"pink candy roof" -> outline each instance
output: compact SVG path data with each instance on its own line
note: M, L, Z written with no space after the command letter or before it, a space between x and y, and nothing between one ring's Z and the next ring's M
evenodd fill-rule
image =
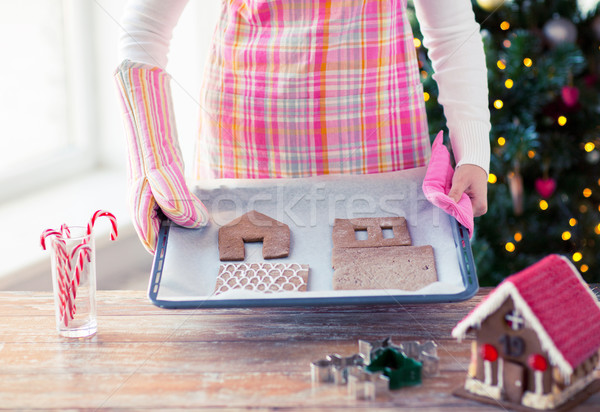
M522 314L528 326L536 332L544 349L548 352L551 363L558 366L564 375L568 375L580 364L600 348L600 309L598 301L577 270L566 258L556 255L550 255L522 271L507 278L459 323L452 332L453 337L462 338L470 328L480 326L484 319L496 311L510 295L513 299L516 310Z

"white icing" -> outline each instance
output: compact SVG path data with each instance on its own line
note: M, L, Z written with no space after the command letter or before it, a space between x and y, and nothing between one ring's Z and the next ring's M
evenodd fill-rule
M493 386L485 383L473 378L468 378L465 382L465 389L470 392L478 395L493 399L500 400L502 395L501 389L497 386Z
M266 293L273 293L299 291L306 289L306 281L299 273L302 271L308 272L308 266L295 263L280 263L274 264L263 262L257 263L232 263L222 264L220 272L217 278L217 285L219 280L222 282L219 288L215 291L216 295L228 292L232 290L241 289L248 291Z

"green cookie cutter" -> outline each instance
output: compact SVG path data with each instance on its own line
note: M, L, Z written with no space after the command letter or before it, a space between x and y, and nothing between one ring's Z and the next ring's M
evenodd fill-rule
M366 368L369 372L376 372L380 371L389 378L389 389L394 390L404 387L413 386L421 384L421 379L422 363L415 360L404 355L401 351L390 347L379 349L375 353L375 357Z

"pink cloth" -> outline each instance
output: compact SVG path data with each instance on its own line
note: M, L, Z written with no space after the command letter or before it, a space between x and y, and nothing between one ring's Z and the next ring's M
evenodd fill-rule
M471 201L467 194L463 193L461 198L458 203L454 202L448 195L451 188L454 171L450 162L450 155L447 149L443 144L443 132L440 131L436 137L432 146L432 152L423 183L423 191L426 197L430 202L455 218L460 223L468 229L470 238L472 237L474 226L474 219L472 205Z

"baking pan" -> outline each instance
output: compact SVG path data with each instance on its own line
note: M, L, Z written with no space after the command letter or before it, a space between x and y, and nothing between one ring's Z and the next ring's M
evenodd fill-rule
M457 302L471 298L479 288L467 230L453 218L427 201L421 189L425 167L403 171L364 175L325 176L293 179L280 179L242 180L222 179L198 183L195 192L209 210L211 217L208 226L198 229L185 229L163 218L149 284L149 298L155 305L166 308L196 308L278 306L348 305ZM331 260L333 222L335 218L380 217L381 216L401 216L406 218L413 245L433 245L438 281L418 291L407 291L395 289L333 291ZM213 294L220 264L217 243L219 227L250 210L256 210L288 225L291 231L290 255L286 258L268 261L306 264L310 266L308 290L304 292L265 293L246 291L231 291L218 295ZM247 243L245 263L263 261L259 243L253 244Z

